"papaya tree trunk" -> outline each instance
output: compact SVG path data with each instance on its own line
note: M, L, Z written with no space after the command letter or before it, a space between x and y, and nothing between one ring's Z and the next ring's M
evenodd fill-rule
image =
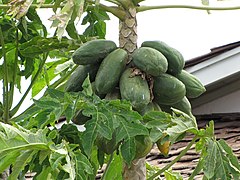
M124 20L120 20L119 25L119 47L124 49L128 52L129 56L129 62L131 59L131 55L133 52L137 47L137 25L136 12L136 8L132 7L133 8L126 9L126 12Z
M129 63L131 60L131 56L135 49L137 49L137 25L136 12L136 8L134 6L126 8L125 9L125 18L121 21L119 23L119 47L123 48L124 49L128 52L128 59ZM124 162L123 169L123 179L126 180L145 180L146 178L146 172L145 157L140 159L136 159L132 162L130 167L125 163Z

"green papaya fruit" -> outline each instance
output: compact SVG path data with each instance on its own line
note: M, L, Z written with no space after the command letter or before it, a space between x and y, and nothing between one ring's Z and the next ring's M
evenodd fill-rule
M101 39L97 39L95 40L89 41L80 46L77 50L73 53L72 58L74 62L75 63L81 65L94 64L99 63L111 52L117 48L116 44L113 41L109 40Z
M95 143L100 150L109 155L111 154L119 147L119 143L116 142L116 131L114 131L112 135L112 139L110 140L107 139L100 135L98 135L95 141Z
M163 54L155 49L148 47L141 47L138 49L136 49L132 55L132 60L133 62L136 66L137 67L148 74L152 75L153 76L158 76L162 73L164 73L166 72L168 67L168 63L167 60Z
M146 41L141 44L142 47L150 47L155 49L162 53L167 59L168 63L168 68L167 73L174 75L180 73L181 71L184 67L185 63L184 59L182 55L179 51L172 47L168 45L164 42L160 41Z
M84 81L88 75L89 74L90 81L93 81L95 78L97 71L99 67L98 63L93 65L79 65L75 70L71 76L69 78L66 83L65 87L65 91L70 92L77 92L82 90L82 85Z
M181 73L176 75L177 78L185 84L186 90L186 96L189 98L196 98L198 97L206 91L205 87L203 85L197 77L191 74L184 70L182 70Z
M191 110L191 105L189 101L185 95L184 98L178 102L174 104L173 104L170 106L181 111L191 116L192 116L192 111L191 113L192 108Z
M122 73L126 66L128 55L126 51L122 49L117 49L113 51L108 55L106 57L102 62L97 73L95 80L96 89L99 94L106 94L110 92L117 86Z
M153 87L154 99L158 104L170 105L178 102L182 100L186 93L185 85L179 80L175 77L171 75L167 74L162 74L159 76L154 78L154 83Z
M149 136L143 135L139 135L135 136L136 149L135 158L133 159L137 159L142 158L146 156L147 156L147 154L151 151L153 144Z
M121 99L120 90L119 88L115 88L112 92L108 93L105 97L106 100L112 100Z
M127 68L123 73L120 79L120 83L119 83L121 98L124 99L129 100L134 108L138 109L143 107L147 105L150 101L150 92L147 81L140 76L135 74L134 73L134 68Z

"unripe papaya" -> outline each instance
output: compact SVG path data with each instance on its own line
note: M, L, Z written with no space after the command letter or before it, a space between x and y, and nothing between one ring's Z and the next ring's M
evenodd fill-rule
M121 99L120 90L117 88L114 89L114 90L106 95L104 99L108 100L112 100Z
M133 159L139 159L144 157L148 155L147 154L151 151L153 144L149 136L139 135L137 136L135 136L136 150L135 158Z
M167 59L168 63L168 68L167 72L172 75L179 74L184 67L185 63L184 59L182 55L179 51L172 47L168 45L164 42L160 41L144 41L141 46L144 47L150 47L155 49L162 53Z
M84 81L88 75L89 74L90 81L92 81L94 80L99 67L99 65L98 64L95 64L91 65L80 65L78 66L70 77L67 81L65 87L65 91L70 92L77 92L82 90L82 85Z
M168 67L168 63L167 60L163 54L155 49L148 47L140 47L140 48L135 50L132 56L132 60L133 62L136 66L137 67L148 74L152 75L153 76L158 76L161 74L166 72Z
M80 46L77 50L73 53L72 58L74 62L74 63L82 65L93 64L99 63L111 52L117 48L116 44L112 41L103 39L98 39L90 41L89 41Z
M107 56L102 62L97 73L95 81L96 89L99 94L106 94L110 92L116 87L118 83L122 73L126 66L128 56L126 51L122 49L116 49L108 55Z
M190 116L192 116L191 107L191 105L189 101L185 95L184 98L180 101L176 103L171 105L171 107L172 107L181 111L189 115Z
M198 78L184 70L182 70L181 73L176 75L177 78L185 84L186 90L186 96L189 98L196 98L198 97L206 91L205 87L203 85Z
M179 80L175 77L165 73L166 74L162 74L159 76L154 78L154 83L153 87L154 99L158 104L170 105L178 102L181 100L182 100L186 93L185 85Z
M109 155L113 153L116 149L117 151L117 149L119 145L119 143L116 143L116 132L114 131L112 135L112 139L110 140L109 140L100 135L98 135L95 141L95 143L100 150Z
M134 69L132 68L127 68L123 73L120 79L120 84L119 82L121 98L124 99L129 100L134 108L138 109L147 105L150 101L150 92L147 81L140 76L134 74Z

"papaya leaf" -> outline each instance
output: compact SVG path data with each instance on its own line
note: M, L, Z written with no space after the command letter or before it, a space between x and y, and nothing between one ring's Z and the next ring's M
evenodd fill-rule
M128 138L126 139L125 139L120 148L121 152L121 154L125 162L130 166L131 163L134 158L136 151L136 146L135 139L133 138Z
M50 176L52 175L51 174L52 168L50 167L43 166L42 171L40 172L41 173L36 176L36 178L35 176L36 180L40 180L54 178Z
M210 121L208 125L207 127L206 125L206 130L204 136L207 137L211 137L209 138L214 137L214 121Z
M32 117L40 111L41 111L41 107L33 106L31 107L25 111L20 115L12 119L12 121L17 122L19 122L30 119Z
M204 160L203 168L204 176L208 179L212 179L210 180L217 179L229 180L232 179L239 179L240 174L239 167L239 163L237 159L233 154L229 146L222 140L219 141L213 140L209 138L207 142L207 149L206 154Z
M83 140L82 144L85 152L88 157L90 156L93 145L95 140L97 136L98 128L99 127L97 123L98 119L96 118L95 120L91 120L86 123L85 125L86 129L83 133L82 138L82 142Z
M77 17L78 22L80 20L82 15L84 12L84 8L85 0L75 0L74 3L74 8L73 13L71 19L71 21L74 21Z
M92 96L93 94L92 88L89 75L88 75L84 81L82 86L83 88L83 92L88 96Z
M20 155L20 151L12 151L14 152L10 152L4 156L1 156L0 163L0 173L1 173L6 169L9 167L10 167L11 164L15 162L16 158Z
M173 170L166 170L164 173L164 175L166 179L167 180L183 180L183 177L179 174L181 173L173 172L171 171Z
M33 100L36 105L41 108L46 109L55 109L53 108L61 107L61 104L58 99L46 97L44 97L38 100Z
M155 111L151 111L147 113L143 116L143 120L144 122L146 127L151 128L158 126L156 127L162 127L163 129L167 129L166 128L171 122L171 115L167 113L163 112Z
M29 131L22 128L20 130L10 125L2 123L0 123L0 155L1 157L7 154L16 150L18 151L23 150L35 150L33 149L42 150L47 150L48 148L46 136L46 132L45 131L41 129L34 133Z
M162 137L163 133L162 128L154 127L150 129L150 131L149 135L152 142L156 142Z
M74 2L73 11L71 18L71 19L67 25L66 28L66 30L69 36L74 39L79 39L78 31L77 30L75 24L76 20L78 22L80 19L84 11L84 8L85 0L74 0L76 1L72 1Z
M11 6L7 13L13 17L17 18L15 19L20 19L22 17L27 13L29 8L33 2L33 0L25 0L18 2L20 1L13 0L10 2Z
M116 137L116 141L117 143L124 139L129 139L135 136L140 135L148 135L149 133L147 129L142 124L134 123L128 121L127 122L125 118L120 116L116 119L119 121L119 127L117 131Z
M150 137L152 141L152 142L156 142L162 135L163 131L165 131L171 124L172 126L171 116L170 114L163 112L155 111L151 111L147 113L143 116L143 122L145 123L145 127L149 128L150 130Z
M29 150L24 152L19 156L18 156L16 160L13 164L12 172L8 178L9 180L13 180L17 179L19 175L26 165L30 162L33 157L37 152L36 150Z
M213 180L214 179L228 180L232 179L230 173L228 169L230 167L228 167L229 165L228 164L229 162L227 158L221 150L218 145L217 142L215 143L217 151L216 156L217 160L216 158L216 164L214 174Z
M218 145L222 147L220 148L223 149L225 151L231 162L239 171L240 169L240 165L238 159L234 153L233 152L233 151L229 145L222 139L221 138L218 142Z
M53 21L51 27L57 27L57 36L60 41L65 31L67 25L71 18L73 12L74 2L73 0L68 0L67 2L58 14L53 15L51 18L48 19L51 21Z
M234 180L236 180L240 178L240 165L237 157L234 155L232 150L231 147L229 147L225 141L221 139L217 142L218 144L219 149L220 149L223 154L223 157L225 161L225 168L227 168L230 174L233 176Z
M156 166L151 164L148 162L146 162L147 177L147 179L157 173L160 169L160 168ZM156 180L160 180L160 178L155 178Z
M59 132L59 135L63 137L61 138L72 144L80 144L81 134L78 130L76 126L72 124L64 124L61 128Z
M210 139L209 139L207 143L207 154L205 159L206 159L204 164L203 171L205 176L209 179L211 179L214 175L216 166L217 158L220 158L218 157L217 156L217 146L216 142Z
M61 91L57 90L53 88L49 88L48 87L47 92L50 96L52 98L60 100L65 98L64 97L65 93Z
M46 28L43 24L38 14L37 13L36 9L32 8L29 8L29 9L26 15L27 16L29 20L36 22L42 27L43 35L45 37L47 36L47 32L48 33ZM40 0L43 1L45 0Z
M82 154L79 150L78 150L74 152L73 156L76 168L76 178L77 180L81 180L82 178L82 180L86 179L87 176L93 174L93 169L92 165L86 156Z
M195 118L191 117L180 111L175 109L173 109L174 113L172 117L172 121L174 124L173 126L169 127L166 131L166 133L170 136L170 140L171 142L175 142L178 138L181 135L186 132L190 132L196 134L198 133L198 130Z
M75 169L74 165L75 167L75 161L71 160L70 156L68 155L66 155L65 161L66 159L66 164L63 165L62 168L64 171L68 173L69 177L69 179L75 179L76 174Z
M121 156L116 154L116 152L113 157L113 159L110 164L108 169L105 173L104 178L103 180L107 180L111 179L118 180L122 180L122 166L123 168L122 160Z

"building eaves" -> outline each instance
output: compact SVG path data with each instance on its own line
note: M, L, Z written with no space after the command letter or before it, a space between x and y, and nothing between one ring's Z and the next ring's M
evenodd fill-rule
M191 67L198 64L210 59L221 54L238 47L240 46L240 41L236 41L238 42L235 42L221 46L212 48L213 49L209 49L212 51L208 53L191 59L186 61L185 64L185 68Z

